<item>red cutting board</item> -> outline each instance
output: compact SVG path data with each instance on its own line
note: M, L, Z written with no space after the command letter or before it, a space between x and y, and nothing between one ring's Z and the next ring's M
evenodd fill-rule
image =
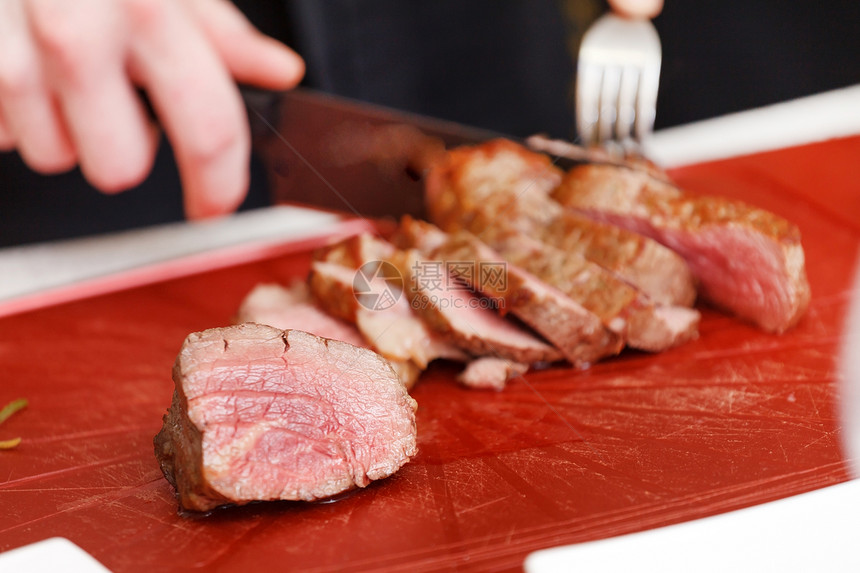
M293 569L320 571L519 569L527 553L540 548L606 537L701 517L787 496L847 480L835 414L837 358L860 236L859 138L850 138L684 168L672 175L690 190L739 198L774 211L798 223L802 232L813 296L810 310L797 328L782 336L769 335L705 308L699 340L657 356L628 352L582 373L559 367L529 374L500 393L464 390L454 383L452 367L433 367L417 388L420 455L394 476L332 503L267 503L216 511L206 516L180 515L171 488L160 474L151 443L172 395L171 366L182 341L189 332L229 323L242 297L259 281L287 282L307 273L308 244L295 252L0 319L0 404L25 396L31 405L0 427L0 439L23 436L20 447L0 454L0 551L54 536L68 537L114 571L167 571L203 567L226 571Z

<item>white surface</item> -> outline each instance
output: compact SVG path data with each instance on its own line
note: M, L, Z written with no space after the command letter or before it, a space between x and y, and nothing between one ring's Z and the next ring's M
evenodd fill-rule
M848 462L855 478L860 478L860 257L855 266L855 276L853 286L853 297L842 340L839 367L840 378L839 395L839 411L842 428L840 435L844 456ZM860 512L860 504L856 509Z
M525 568L527 573L616 572L660 573L795 572L855 573L860 571L860 546L857 541L860 530L860 481L855 480L782 500L691 522L603 540L536 552L527 558Z
M64 538L52 538L22 547L0 554L0 571L13 573L111 573L108 569L87 553L69 540Z
M323 233L342 219L336 215L304 208L280 206L244 212L223 219L194 223L181 222L99 236L0 249L0 302L19 296L151 264L229 246L255 242L292 240Z
M668 168L814 142L826 139L860 134L860 84L845 88L756 109L662 130L655 132L650 140L643 144L645 154L660 165Z

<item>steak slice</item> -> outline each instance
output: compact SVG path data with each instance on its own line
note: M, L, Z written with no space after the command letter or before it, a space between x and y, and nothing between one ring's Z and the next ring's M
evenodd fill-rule
M714 197L699 197L687 195L675 186L653 178L644 172L602 165L576 167L568 173L563 182L552 196L564 205L578 210L593 218L621 226L654 238L683 256L699 282L703 297L714 304L771 332L782 332L796 324L808 306L810 295L799 231L796 226L776 215L740 202Z
M175 486L182 508L204 512L223 504L243 504L258 500L319 500L391 475L416 454L415 404L385 360L369 350L295 330L285 332L270 326L247 323L190 334L183 344L173 370L175 393L163 427L154 440L155 452L166 478Z
M424 256L427 256L443 246L449 241L450 235L434 224L406 215L401 218L400 223L392 239L393 244L402 249L415 249Z
M469 233L461 231L450 236L447 241L432 252L429 257L453 264L469 262L476 271L472 273L457 274L460 278L479 291L496 302L499 311L503 314L510 312L535 330L562 352L566 359L578 367L586 367L601 358L618 353L623 345L620 336L606 329L599 318L563 293L517 266L509 263L498 253Z
M681 256L654 240L620 227L595 221L575 212L566 211L535 233L535 238L571 254L577 254L612 272L641 291L657 304L666 305L692 306L697 296L695 281L688 265Z
M313 260L338 264L353 269L358 269L367 262L388 260L395 252L396 248L388 242L380 238L367 233L360 233L316 250L313 255Z
M389 263L398 270L403 280L403 289L415 314L436 334L471 355L478 356L494 356L527 364L553 362L562 359L561 354L553 347L511 321L499 316L487 303L447 272L442 262L425 259L416 248L400 248L378 237L368 234L362 234L344 240L315 254L316 259L325 262L336 262L356 269L369 262L382 261ZM445 239L447 235L436 229Z
M696 337L700 316L697 311L677 306L663 307L655 304L641 293L601 267L573 253L567 253L517 232L493 233L496 238L492 245L498 252L490 256L492 249L473 237L471 250L467 247L461 249L460 261L466 261L484 248L484 254L512 264L507 266L509 274L525 273L527 283L538 279L557 288L578 304L582 309L598 318L609 331L635 348L651 351L665 350ZM450 236L431 224L405 217L401 222L396 239L401 245L412 245L421 250L438 255L450 241ZM555 344L552 338L526 319L514 312L518 316ZM461 245L469 244L469 240L460 240Z
M442 158L435 162L427 175L425 185L425 199L430 220L445 231L468 230L476 234L500 224L517 225L516 229L529 232L550 221L563 210L559 206L548 199L548 195L562 180L562 172L554 166L548 156L528 151L520 145L504 139L496 139L475 147L462 147L451 150Z
M645 293L658 303L689 306L695 301L696 291L693 277L685 261L677 254L652 239L613 225L599 223L567 211L551 198L550 193L561 181L560 173L545 155L533 152L513 142L498 139L479 146L454 149L431 169L426 185L426 199L431 219L445 231L468 230L487 243L492 243L496 235L515 231L524 233L567 251L576 253L613 272Z
M676 307L669 320L650 299L635 288L600 266L575 253L566 252L519 233L509 233L503 236L499 235L491 244L507 261L523 268L547 283L554 286L600 318L607 328L622 337L629 346L642 350L654 352L665 350L696 337L700 315L697 311L684 307Z
M323 309L341 319L356 325L367 343L386 358L399 361L408 360L413 362L423 371L432 360L443 358L462 361L469 359L467 355L432 331L415 315L406 296L392 284L381 278L376 278L370 281L371 292L380 296L375 306L360 304L353 285L356 271L338 264L322 261L313 261L308 281L312 294Z
M288 288L274 284L259 284L244 298L236 317L236 323L251 322L272 326L282 330L291 329L301 330L325 338L337 340L361 347L371 348L356 327L325 312L313 303L307 284L298 281ZM394 360L388 359L404 386L408 389L414 386L422 370L409 360Z
M472 361L467 366L457 377L458 381L468 388L502 390L508 381L525 373L528 369L529 365L490 356L485 356Z
M315 267L310 280L320 297L325 297L333 311L359 324L362 331L392 344L416 343L424 333L433 350L439 350L440 341L464 351L459 354L452 354L448 345L443 345L439 357L468 361L465 371L457 379L470 388L503 388L510 377L519 374L531 364L543 364L563 359L559 351L522 327L499 315L481 298L447 273L441 262L426 260L414 249L400 249L378 237L363 233L315 252ZM393 315L391 309L373 319L366 311L354 311L352 303L343 303L356 297L345 292L350 288L343 267L367 269L368 264L388 263L398 270L409 308L398 303L397 328L391 328ZM432 360L434 356L421 352L419 360ZM376 345L384 355L393 349ZM488 361L473 357L492 357ZM336 273L340 275L339 279L333 280ZM420 330L425 325L430 331ZM415 324L417 318L423 325Z
M259 284L242 300L236 319L236 323L251 322L273 326L280 329L298 329L322 337L342 341L357 346L367 347L364 339L354 326L323 311L313 303L307 285L303 282L296 282L288 288L275 284Z
M431 329L471 355L478 356L488 356L526 364L545 363L561 360L563 356L555 348L496 312L488 300L478 296L466 285L449 273L443 262L426 259L415 249L399 252L398 267L402 269L413 309ZM478 372L490 372L490 369L478 369L470 366L472 373L466 379L474 382Z

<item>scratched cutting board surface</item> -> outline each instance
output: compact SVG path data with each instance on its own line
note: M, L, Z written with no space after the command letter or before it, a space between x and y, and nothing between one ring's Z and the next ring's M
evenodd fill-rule
M204 567L234 572L283 568L320 571L519 569L526 554L536 549L611 536L702 517L803 492L847 480L836 420L837 357L860 237L859 137L682 168L671 173L688 190L739 198L777 212L801 226L813 296L809 311L797 328L782 336L768 335L704 307L700 339L657 356L628 351L583 373L559 367L532 373L500 393L463 390L455 384L453 366L433 366L413 393L418 402L419 455L393 477L329 503L269 503L219 510L205 516L180 514L171 488L159 471L151 446L173 392L169 369L187 333L228 323L242 298L257 282L286 281L305 276L309 261L308 249L0 319L0 404L25 396L31 404L0 427L0 440L22 435L20 447L0 453L0 552L56 535L69 538L114 571L165 571Z

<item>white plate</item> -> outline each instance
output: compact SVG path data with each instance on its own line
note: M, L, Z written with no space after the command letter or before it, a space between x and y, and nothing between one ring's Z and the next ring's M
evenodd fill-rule
M787 573L800 572L857 573L860 569L860 546L857 541L860 530L860 481L854 480L797 496L703 519L614 538L539 551L527 556L525 567L527 573L596 572L678 573L773 572Z
M7 572L34 573L111 573L102 564L68 539L56 537L48 539L0 554L0 571Z

